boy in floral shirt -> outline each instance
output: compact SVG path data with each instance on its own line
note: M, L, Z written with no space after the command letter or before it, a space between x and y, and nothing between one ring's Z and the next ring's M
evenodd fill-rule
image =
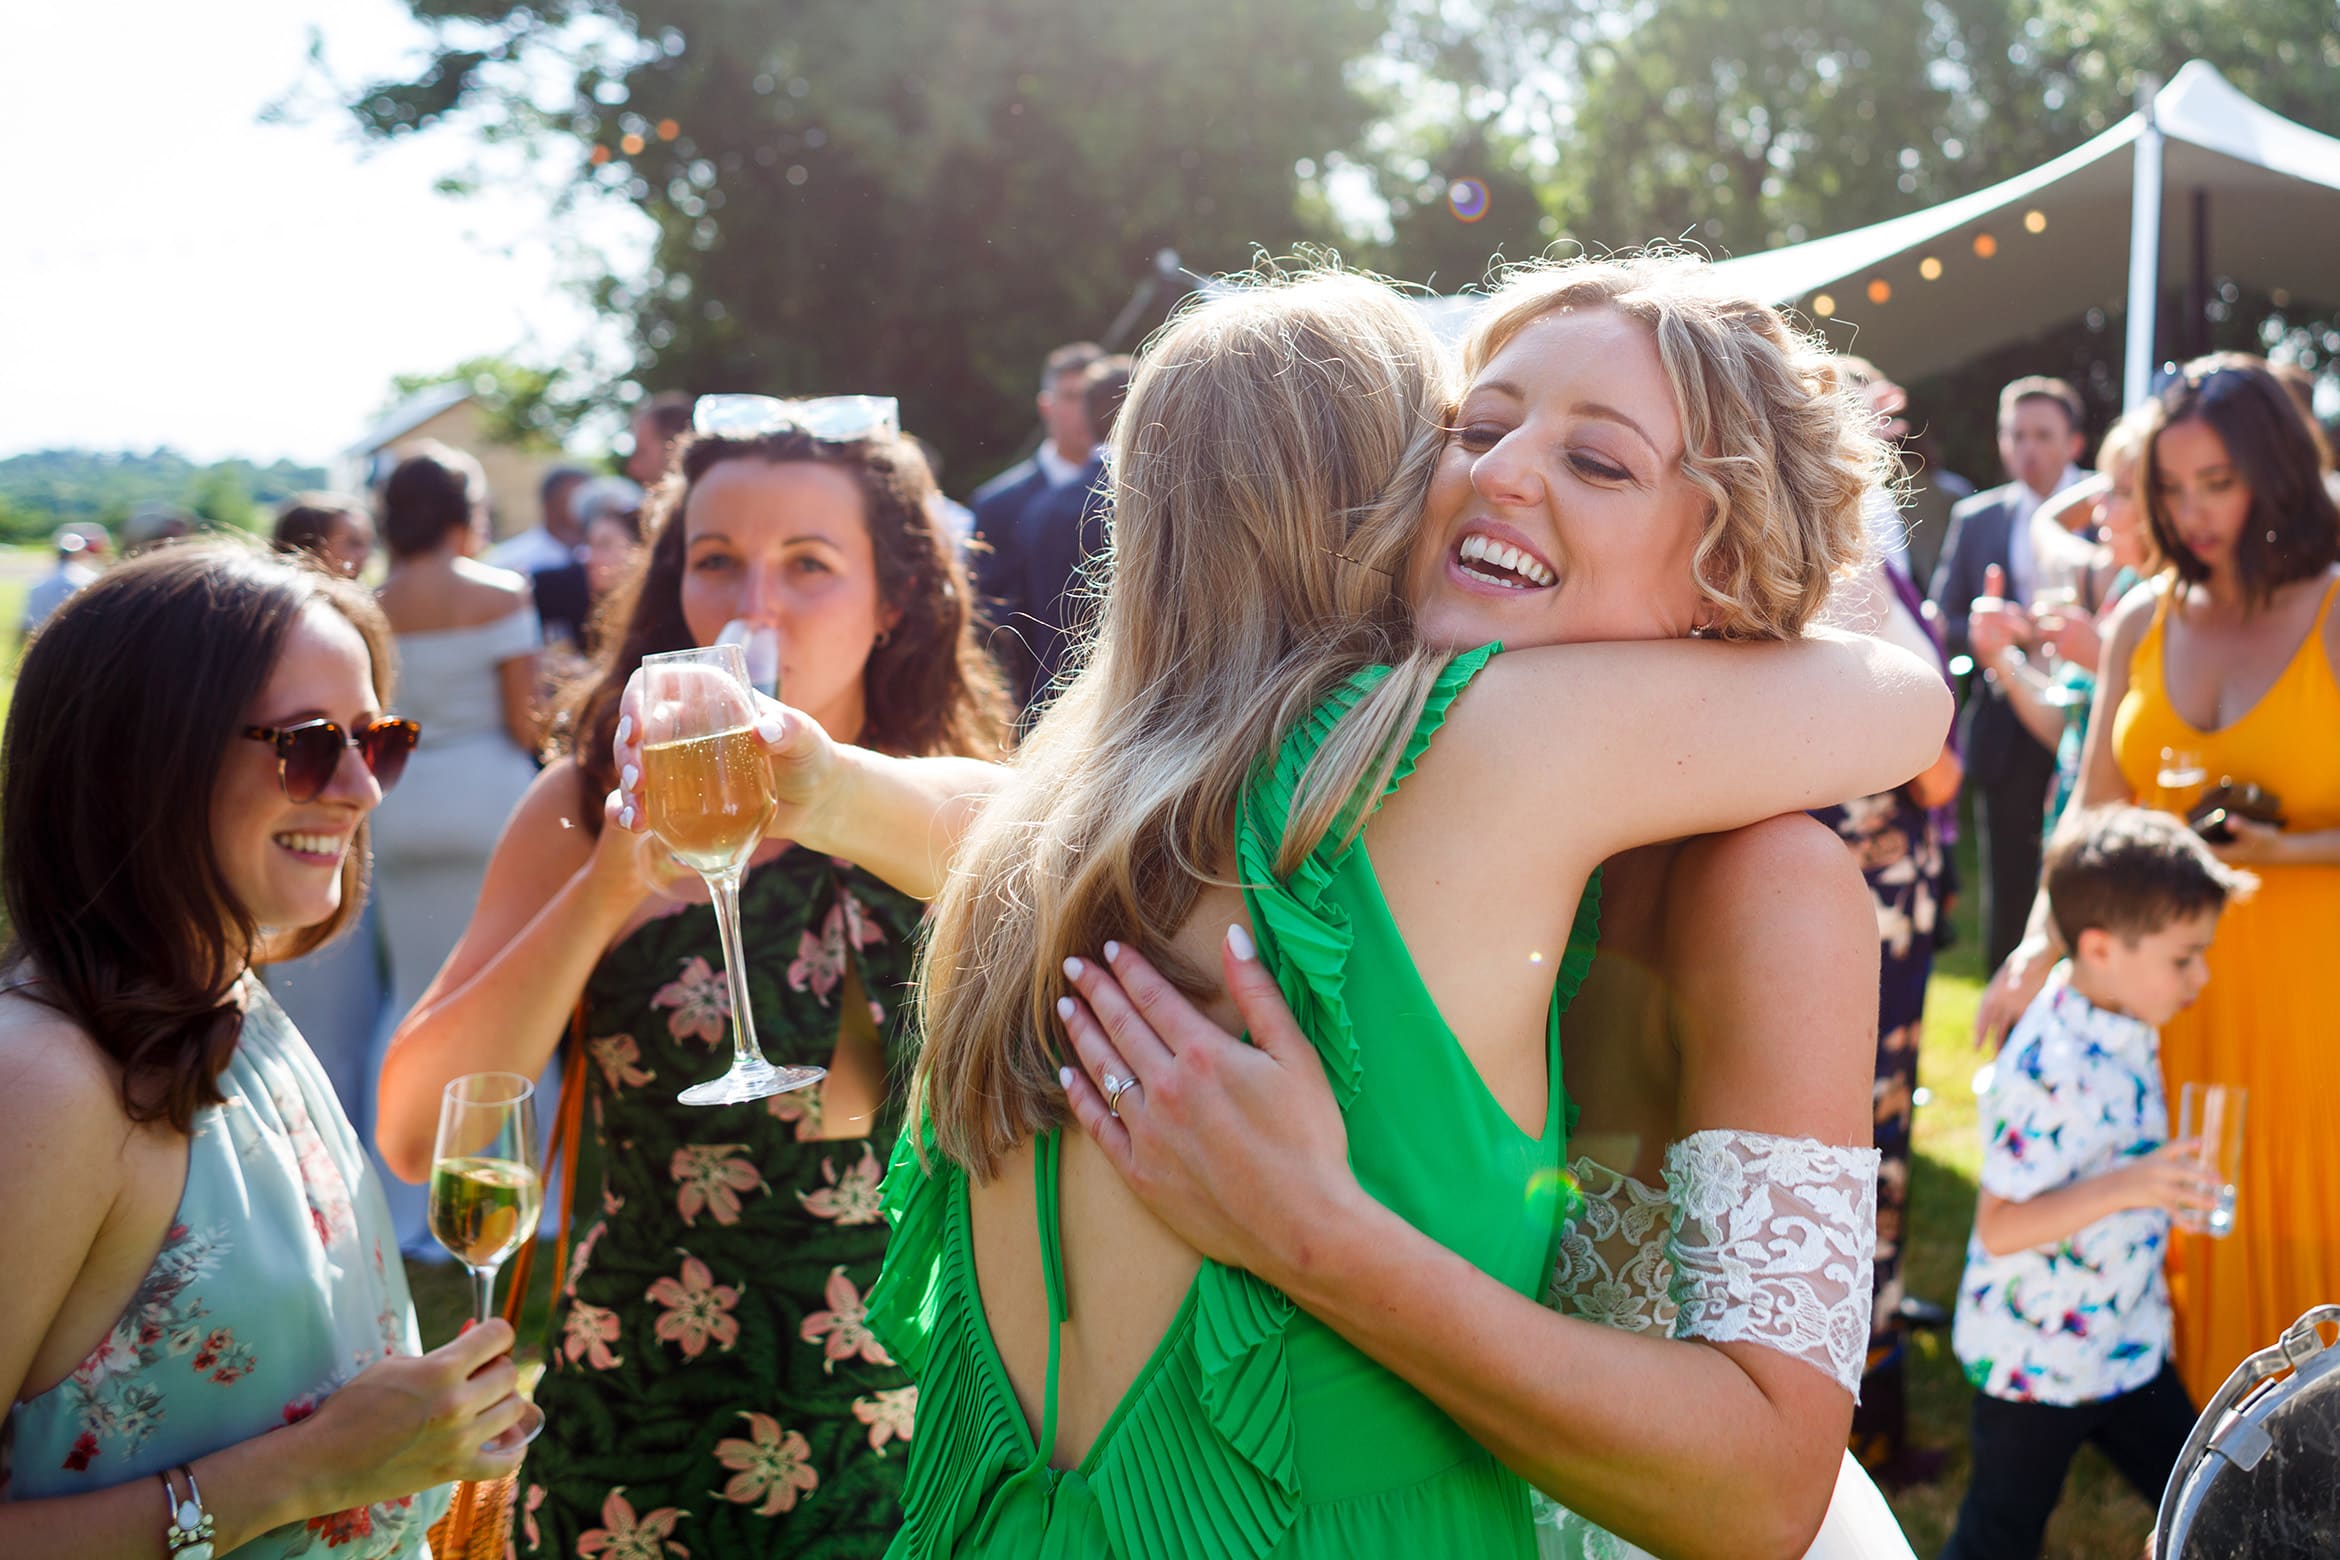
M2205 960L2221 910L2253 880L2222 865L2180 818L2119 806L2068 818L2047 852L2044 877L2053 917L2070 955L2010 1034L1979 1105L1984 1144L1977 1212L1954 1322L1953 1346L1978 1392L1972 1415L1972 1476L1942 1560L2019 1560L2036 1555L2074 1453L2092 1440L2148 1502L2156 1504L2197 1414L2170 1360L2171 1319L2163 1265L2171 1212L2213 1208L2217 1192L2190 1142L2171 1143L2157 1052L2157 1028L2196 999L2208 975Z

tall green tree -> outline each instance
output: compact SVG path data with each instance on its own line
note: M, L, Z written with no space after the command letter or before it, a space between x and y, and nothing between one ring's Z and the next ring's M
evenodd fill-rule
M1356 142L1371 112L1348 67L1375 47L1387 26L1386 0L1189 0L1177 6L1112 6L1074 0L637 0L623 9L587 0L407 0L439 40L431 65L410 80L365 87L351 104L365 126L386 135L466 115L499 133L572 137L593 185L634 202L657 226L654 260L646 274L602 277L599 299L632 324L640 384L652 388L900 392L907 424L965 458L1006 453L1026 431L1039 361L1055 342L1104 332L1165 247L1199 270L1241 268L1254 250L1337 236L1299 206L1298 164Z

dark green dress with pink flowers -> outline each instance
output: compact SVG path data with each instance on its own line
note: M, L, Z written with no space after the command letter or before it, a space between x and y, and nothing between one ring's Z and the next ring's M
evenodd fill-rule
M728 1001L713 911L700 904L648 922L608 952L585 987L588 1047L586 1120L602 1180L576 1188L570 1270L549 1325L550 1362L536 1395L549 1420L523 1471L518 1553L526 1556L714 1560L740 1556L835 1560L882 1555L896 1528L916 1390L865 1328L863 1300L886 1251L878 1188L900 1116L891 1101L871 1138L819 1139L817 1088L733 1107L685 1107L675 1094L729 1064ZM908 985L920 904L854 867L793 849L750 872L741 899L749 985L761 1042L773 1061L825 1064L834 1052L851 970L868 999L898 1086L910 1052Z

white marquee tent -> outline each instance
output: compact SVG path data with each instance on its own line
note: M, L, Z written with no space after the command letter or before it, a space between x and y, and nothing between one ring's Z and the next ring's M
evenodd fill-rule
M2128 404L2143 399L2152 369L2183 342L2153 339L2157 299L2175 281L2205 287L2211 274L2305 302L2340 303L2340 143L2254 103L2198 59L2142 101L2138 111L2078 148L2018 177L1931 208L1840 234L1722 262L1718 269L1737 285L1830 322L1829 337L1904 380L1922 377L2097 310L2130 304L2125 385Z

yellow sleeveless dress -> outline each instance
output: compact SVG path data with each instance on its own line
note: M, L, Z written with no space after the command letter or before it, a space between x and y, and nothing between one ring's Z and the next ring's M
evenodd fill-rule
M2161 1030L2161 1060L2173 1111L2185 1082L2240 1084L2249 1090L2234 1233L2222 1239L2176 1232L2170 1258L2176 1362L2196 1402L2203 1402L2245 1356L2274 1342L2282 1329L2312 1305L2340 1300L2340 895L2340 864L2260 867L2258 895L2226 910L2209 956L2210 978L2201 999ZM2325 625L2340 589L2332 587L2303 645L2259 704L2219 731L2203 732L2182 719L2169 702L2164 674L2166 597L2131 662L2129 688L2114 717L2114 756L2132 795L2149 807L2166 801L2156 778L2164 749L2198 752L2212 784L2226 776L2257 782L2278 797L2291 831L2340 830L2340 689L2324 646Z

